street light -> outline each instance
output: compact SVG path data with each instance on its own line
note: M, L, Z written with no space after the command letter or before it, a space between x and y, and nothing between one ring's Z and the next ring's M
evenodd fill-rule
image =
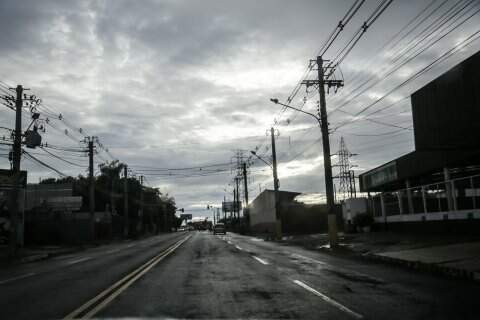
M257 155L255 151L250 151L252 155L256 156L257 158L266 164L271 168L273 169L273 168L272 164L268 162L259 156Z
M296 108L286 104L282 103L277 99L275 98L271 98L270 101L276 104L278 104L287 108L292 109L297 111L308 115L314 118L320 123L321 118L316 115L312 113Z
M333 209L333 189L331 193L329 193L328 184L333 182L325 180L326 185L327 201L328 225L329 240L331 249L337 245L338 236L337 232L336 217L335 213ZM321 130L322 128L322 118L314 114L291 106L280 102L277 98L271 98L270 101L274 103L282 106L308 115L314 118L318 123ZM331 176L331 169L328 165L324 165L325 173L325 177ZM324 161L326 157L329 161L329 152L325 152L325 142L324 145ZM326 138L328 143L328 136L327 138ZM328 163L325 160L324 163ZM322 134L323 137L323 131ZM329 175L326 174L329 173Z

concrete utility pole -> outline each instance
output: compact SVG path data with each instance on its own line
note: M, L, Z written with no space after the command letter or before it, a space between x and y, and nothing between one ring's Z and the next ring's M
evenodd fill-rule
M236 189L236 182L233 189L233 206L232 211L233 209L233 217L234 219L236 214L237 202L238 200L236 196L237 196ZM233 179L236 180L236 177ZM231 216L232 218L232 213Z
M142 230L144 230L144 216L143 218L144 212L144 201L143 184L144 177L142 174L140 177L140 213Z
M96 137L90 136L92 137L87 137L88 143L89 168L89 205L90 221L91 227L90 225L93 239L95 236L95 216L94 218L95 212L95 189L94 166L94 138Z
M282 230L281 217L279 209L279 182L277 172L276 148L275 145L275 131L273 127L271 127L271 133L272 155L272 164L274 184L274 192L275 212L276 218L275 231L275 235L277 239L281 239L282 235Z
M325 184L326 190L327 202L328 224L328 228L330 247L332 248L338 246L338 239L336 217L334 210L334 195L332 173L330 149L329 132L327 114L326 108L325 87L323 64L323 60L321 56L317 56L318 79L320 103L319 114L322 136L324 167Z
M316 119L319 123L322 135L323 155L324 159L325 183L327 200L328 226L330 246L332 248L336 247L338 243L337 227L336 222L336 216L334 210L334 192L332 176L332 171L328 124L326 108L325 90L325 86L338 88L343 86L343 80L327 79L333 72L336 66L326 66L332 70L325 79L323 64L323 60L321 56L318 56L316 60L310 61L316 63L318 70L318 80L303 80L302 83L308 87L318 85L320 101L319 106L318 115L296 108L280 102L276 99L270 99L272 102L308 115Z
M225 206L226 201L226 197L224 194L224 205L222 205L222 209L224 214L224 223L226 227L226 225L227 212Z
M15 128L13 150L13 167L12 165L13 173L13 188L11 194L11 203L10 207L11 219L11 225L12 225L9 242L10 252L10 257L16 257L18 250L19 241L18 237L19 233L19 210L20 206L19 199L20 168L21 156L22 118L22 112L23 102L22 98L23 92L23 87L19 84L16 88L16 107Z
M244 188L245 206L246 208L248 205L248 189L247 172L247 166L245 161L243 164L243 172Z
M236 210L237 220L239 220L240 216L240 206L239 189L239 182L240 178L239 177L235 177L236 189L236 199L237 197Z
M128 172L127 174L128 169L127 165L124 165L124 192L124 236L128 237L129 233L129 219L128 200Z

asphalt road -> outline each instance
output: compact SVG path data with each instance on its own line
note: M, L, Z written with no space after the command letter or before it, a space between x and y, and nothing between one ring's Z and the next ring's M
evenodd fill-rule
M0 313L2 319L42 319L74 317L121 318L128 317L151 318L242 318L279 319L479 319L478 300L480 285L471 283L441 278L382 264L334 256L233 234L215 236L207 232L179 232L155 237L135 242L127 242L89 250L76 254L0 270Z

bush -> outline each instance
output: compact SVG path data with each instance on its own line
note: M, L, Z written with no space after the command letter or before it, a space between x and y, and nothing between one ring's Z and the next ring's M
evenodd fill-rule
M374 220L371 214L367 213L361 213L363 214L359 214L354 217L353 222L356 226L363 227L370 226L373 224Z

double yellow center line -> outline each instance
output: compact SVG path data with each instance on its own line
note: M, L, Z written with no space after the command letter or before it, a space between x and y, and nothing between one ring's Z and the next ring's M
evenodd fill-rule
M104 308L120 294L167 256L174 251L192 236L189 235L169 247L124 277L78 308L63 318L67 319L84 318L82 319L90 318L95 315Z

